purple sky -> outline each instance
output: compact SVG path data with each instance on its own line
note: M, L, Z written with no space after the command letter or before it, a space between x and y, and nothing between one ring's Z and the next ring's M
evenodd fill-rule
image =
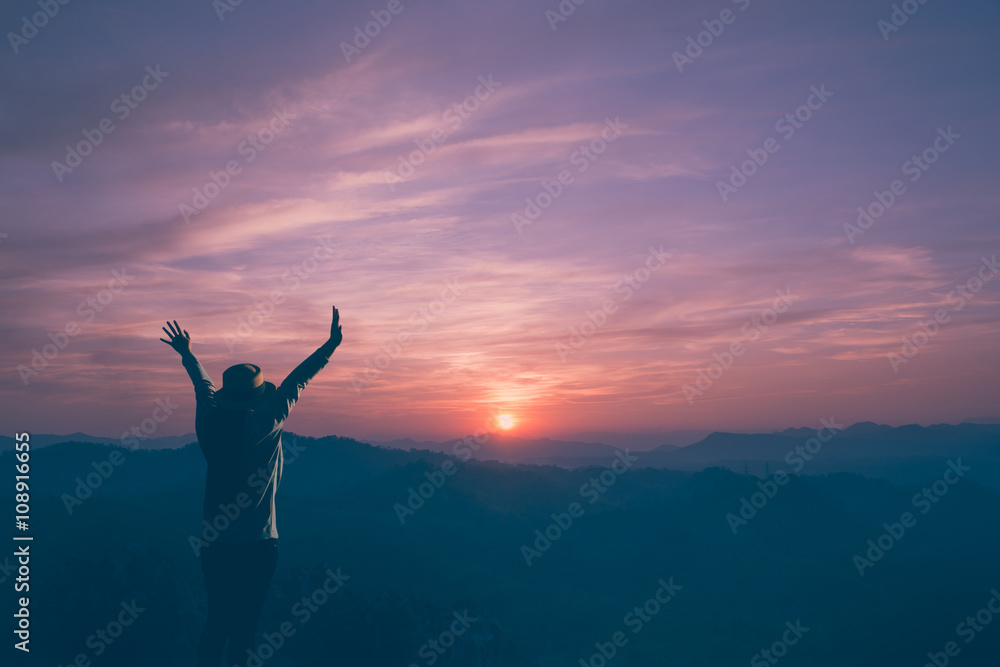
M33 35L1 47L0 276L2 306L3 430L116 436L152 415L158 398L180 404L155 435L193 431L193 392L176 354L158 340L164 319L176 319L193 335L193 348L219 385L224 367L250 360L275 383L327 337L331 303L341 310L346 342L303 396L286 428L312 436L448 438L470 433L499 412L511 415L520 434L556 436L570 432L818 427L820 417L897 424L998 418L998 283L988 261L1000 251L996 118L1000 7L990 2L926 3L885 39L877 22L891 20L891 2L585 2L562 22L545 16L553 2L243 2L221 18L211 2L70 2L35 33L22 24L39 6L18 0L0 11L3 31ZM374 17L392 18L348 63L342 45ZM896 199L862 234L844 229L877 199ZM707 27L723 31L681 68L676 57ZM765 162L722 194L719 186L752 155ZM74 168L66 149L89 139L101 140ZM744 346L726 370L712 366L736 341ZM527 197L545 206L532 221L526 217ZM925 152L932 164L904 164ZM241 328L258 307L268 314ZM920 344L903 355L903 336Z

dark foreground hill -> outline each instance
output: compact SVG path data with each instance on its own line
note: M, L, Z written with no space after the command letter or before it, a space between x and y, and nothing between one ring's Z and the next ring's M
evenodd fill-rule
M491 666L606 664L613 666L772 664L761 651L787 665L922 665L953 640L962 665L992 665L1000 645L1000 624L980 624L970 640L965 620L985 608L1000 579L1000 494L979 484L966 464L941 464L921 480L902 485L845 473L760 479L719 468L690 472L643 467L639 464L570 469L449 459L443 454L378 448L344 438L288 438L285 475L277 503L282 557L259 629L270 636L286 622L296 631L275 650L262 649L262 665ZM157 451L116 450L92 443L56 444L33 452L31 597L33 665L69 665L81 655L93 665L190 665L205 610L204 591L190 537L199 530L204 463L196 446ZM305 615L303 605L335 574L344 585ZM475 619L461 635L447 636L457 615ZM0 556L0 576L7 591L17 575ZM134 612L134 622L118 629L116 619ZM0 456L5 471L14 465L9 451Z

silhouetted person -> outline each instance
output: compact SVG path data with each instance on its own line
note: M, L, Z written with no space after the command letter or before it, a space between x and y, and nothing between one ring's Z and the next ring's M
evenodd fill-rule
M163 328L169 339L160 339L177 351L194 385L196 397L196 433L207 467L203 512L206 525L199 544L208 600L208 618L198 646L198 667L218 667L228 638L227 666L246 664L248 652L255 650L255 630L277 562L278 544L275 511L275 492L280 482L283 466L281 435L283 423L309 381L327 364L331 355L343 340L338 312L334 307L329 339L287 376L280 386L264 381L259 366L239 363L223 372L223 387L218 390L190 349L190 335L174 321Z

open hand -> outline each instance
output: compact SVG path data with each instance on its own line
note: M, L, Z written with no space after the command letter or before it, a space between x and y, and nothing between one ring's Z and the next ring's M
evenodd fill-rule
M181 329L175 320L172 324L169 320L166 325L171 328L163 327L162 328L169 338L169 340L162 338L159 339L167 344L180 354L190 351L190 336L187 331Z
M335 306L332 309L332 320L330 334L330 340L334 345L335 348L340 345L343 339L341 328L339 321L339 313Z

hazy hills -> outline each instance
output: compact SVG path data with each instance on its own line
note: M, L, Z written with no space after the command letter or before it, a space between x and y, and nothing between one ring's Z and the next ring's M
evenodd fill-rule
M539 439L530 439L514 436L501 432L497 432L484 436L480 436L481 443L473 439L457 439L445 442L422 441L418 442L408 439L369 443L378 446L404 450L415 449L457 455L467 452L476 460L489 460L512 463L546 464L557 458L564 457L595 458L601 457L608 459L614 457L616 448L607 444L573 441L562 441L545 438Z
M916 483L937 471L945 460L959 457L974 464L973 478L1000 490L1000 424L972 424L894 427L864 422L820 431L821 438L817 438L817 429L798 428L763 434L715 432L688 446L663 445L646 451L632 451L642 466L680 470L697 471L714 466L761 476L781 470L791 473L816 474L851 472L886 478L903 483ZM570 468L610 465L617 448L601 444L548 440L529 440L500 433L492 435L478 450L470 452L473 458L511 463L544 464ZM405 450L422 450L451 454L468 451L459 440L442 443L396 440L378 445Z
M102 444L128 448L155 449L172 449L179 448L197 440L194 433L177 436L166 436L150 438L137 439L133 441L139 443L138 447L131 441L124 438L116 438L93 436L83 433L78 432L66 435L40 434L31 434L30 438L33 448L44 447L63 442L80 442ZM13 436L1 435L0 440L0 452L13 449L15 441ZM134 438L130 434L128 438Z
M453 612L470 609L481 621L433 664L455 667L574 666L596 654L620 630L628 640L608 664L625 666L745 664L780 638L790 622L810 628L781 664L814 666L924 664L927 654L956 639L956 624L985 605L997 580L1000 543L993 528L1000 519L1000 494L977 483L977 464L968 472L922 514L912 499L941 478L948 465L933 464L921 481L898 484L851 474L795 475L784 485L714 467L691 473L636 465L617 472L607 466L570 468L452 459L457 469L438 486L430 482L449 458L438 452L384 448L338 437L315 439L286 435L286 468L277 503L281 548L279 570L260 625L266 633L290 618L295 601L315 590L330 567L350 576L342 596L335 596L266 663L267 667L305 667L337 661L383 667L431 664L418 652L444 630ZM33 561L32 596L38 664L69 664L81 652L105 666L189 664L204 614L204 591L189 537L200 529L204 463L196 444L178 449L117 450L96 443L65 443L33 451L32 520L40 547ZM852 462L869 460L854 450L873 446L876 454L898 454L907 437L926 440L927 461L970 450L995 455L995 430L967 431L965 425L907 433L861 426L830 439L809 466L843 442ZM703 439L704 457L782 453L809 433L786 431L761 440L720 434ZM88 649L87 638L110 621L122 602L134 599L147 611L100 657ZM1000 633L989 627L962 649L962 665L990 664L1000 647ZM908 510L917 523L889 541L870 567L859 573L855 560ZM662 578L682 586L673 599L637 626L635 608L654 598ZM734 534L730 520L754 494L764 501ZM66 498L96 473L101 480L87 497L67 507ZM578 503L583 512L566 524L570 504ZM684 449L637 454L673 456ZM114 450L121 459L103 474ZM8 451L0 465L12 464Z
M765 462L772 468L794 469L798 460L815 468L812 472L845 470L854 464L872 464L880 460L931 458L962 456L985 461L1000 461L1000 424L912 425L897 427L863 422L848 426L838 425L837 431L823 429L822 436L833 435L828 442L812 442L809 458L795 451L817 436L817 429L794 428L768 433L739 433L713 432L686 446L663 443L653 447L629 447L630 451L639 452L645 466L691 470L713 465L727 467L742 472L745 464L757 474L763 474ZM545 438L529 439L498 431L476 441L469 437L442 442L405 439L367 443L381 448L427 451L509 463L549 464L570 467L606 464L622 446L586 441L568 441ZM31 435L34 447L42 447L61 442L87 442L122 446L121 441L76 433L65 436L39 434ZM159 437L142 440L140 449L176 449L197 441L194 433L180 436ZM623 434L605 434L614 440L649 443L654 436L646 433L630 440ZM9 436L0 436L0 451L11 449L15 440Z

